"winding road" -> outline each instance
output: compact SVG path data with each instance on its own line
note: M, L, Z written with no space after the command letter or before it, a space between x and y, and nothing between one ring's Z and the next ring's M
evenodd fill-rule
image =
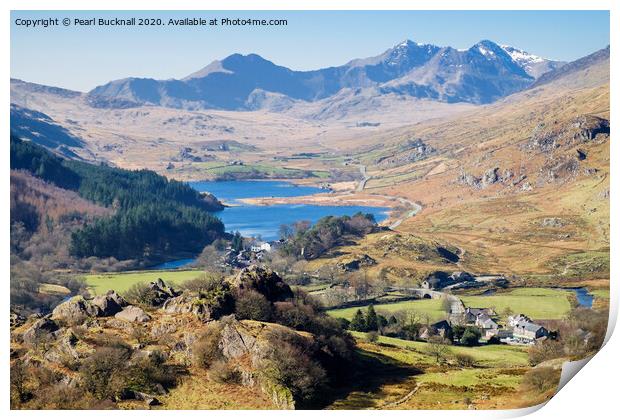
M420 204L402 197L385 195L372 194L378 197L386 198L392 200L396 200L405 206L411 207L411 210L407 211L404 216L396 220L391 224L390 223L389 228L393 230L397 228L401 225L403 221L409 218L414 216L422 210L422 206ZM365 188L366 184L372 177L367 173L367 169L366 165L360 165L359 169L362 176L362 179L359 183L356 189L357 192L363 192Z

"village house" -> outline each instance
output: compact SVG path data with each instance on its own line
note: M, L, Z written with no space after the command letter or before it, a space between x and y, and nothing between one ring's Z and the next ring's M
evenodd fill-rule
M422 282L421 287L426 289L435 290L446 288L446 287L461 283L476 282L475 277L469 273L465 272L454 272L450 275L444 272L440 271L436 271L430 275Z
M467 324L475 324L477 320L480 315L485 315L490 317L495 315L495 311L491 308L476 308L466 307L464 314L464 322Z
M531 343L538 339L549 336L548 330L544 327L538 324L531 322L526 321L524 322L520 322L514 326L513 331L513 336L514 338L523 342Z
M428 340L432 336L438 336L447 339L451 340L452 336L452 328L450 324L447 320L442 320L427 327L423 327L420 334L420 339L424 340Z
M500 326L496 322L492 320L490 316L484 313L480 313L475 322L475 326L479 328L483 338L488 339L498 334Z
M520 323L533 322L530 318L523 314L515 314L517 315L512 315L508 317L508 325L511 327L515 327L515 326Z
M270 252L272 248L271 244L267 242L262 242L264 243L258 243L251 246L251 251L254 252L262 252L260 251Z

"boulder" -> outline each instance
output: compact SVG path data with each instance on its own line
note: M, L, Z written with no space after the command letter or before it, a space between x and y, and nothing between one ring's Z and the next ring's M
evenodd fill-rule
M338 262L337 265L341 270L349 272L357 270L363 267L371 266L376 264L376 261L371 257L366 254L358 254L360 255L355 255L349 258L344 259Z
M271 302L288 300L293 297L293 293L290 287L281 279L277 273L269 269L253 265L241 270L238 275L231 280L233 287L240 291L249 290L253 290L261 294Z
M132 322L148 322L151 318L145 311L140 308L135 306L130 305L126 307L121 311L115 314L115 318L125 321Z
M52 312L52 319L64 320L64 321L72 323L82 323L85 318L101 316L102 312L100 308L92 303L91 301L87 301L83 296L77 295L58 305Z
M161 306L167 300L175 297L180 295L180 292L176 291L171 287L166 285L164 281L160 277L156 282L151 282L149 285L151 300L149 303L153 306Z
M17 312L12 309L10 311L10 328L13 329L18 327L24 324L27 320L24 316Z
M55 339L55 333L59 330L59 326L52 319L48 318L43 318L38 320L28 329L24 332L22 337L25 344L32 345L42 340L51 339Z
M121 311L122 311L123 307L127 306L128 304L125 299L114 291L110 289L105 295L101 295L97 296L92 300L92 304L96 306L100 309L100 316L112 316Z
M71 329L67 329L58 339L58 340L54 346L43 355L45 359L51 362L63 364L69 361L76 361L79 359L79 355L75 347L78 343L78 339Z
M224 356L228 359L234 359L239 358L251 352L256 342L256 338L252 335L239 323L229 323L224 326L221 332L220 347Z
M162 307L162 311L169 314L180 313L189 313L193 314L200 320L204 322L219 318L224 315L230 314L234 309L234 301L231 293L227 291L222 291L222 293L209 293L202 295L191 293L187 293L167 300Z

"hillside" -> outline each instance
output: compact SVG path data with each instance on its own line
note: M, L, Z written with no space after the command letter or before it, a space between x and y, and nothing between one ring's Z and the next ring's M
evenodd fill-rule
M71 232L70 253L78 258L93 257L103 258L112 257L119 259L158 260L174 253L196 253L224 233L224 225L211 212L223 209L221 203L213 196L199 193L183 183L169 180L150 171L131 171L60 158L41 147L11 136L11 169L24 171L59 188L44 188L48 194L57 195L54 200L62 202L66 196L78 195L82 198L77 201L75 209L71 209L65 204L63 214L50 213L45 215L53 227L55 214L57 221L73 212L79 211L79 203L86 200L107 208L106 217L99 217ZM14 221L29 220L26 224L32 232L39 229L39 220L44 214L32 215L32 204L13 193L14 202L12 217ZM26 194L26 198L39 193ZM37 210L41 213L42 208L39 204Z
M609 262L609 100L609 61L604 50L589 58L568 64L554 76L534 88L511 96L497 103L457 117L418 124L407 129L395 130L379 137L384 147L358 154L360 161L366 164L369 178L364 189L368 193L397 195L420 202L424 210L399 226L399 230L447 242L460 248L462 266L482 272L497 271L523 276L534 282L584 280L584 274L591 279L608 278Z
M353 360L353 340L336 321L319 312L301 294L296 294L274 273L254 266L228 279L203 277L183 284L180 289L172 288L159 279L122 297L113 290L88 300L79 294L62 303L43 317L27 319L15 314L12 319L12 384L11 403L13 408L35 409L102 408L134 408L163 406L168 409L197 408L240 408L239 402L248 408L320 408L331 400L325 391L340 384ZM207 395L196 390L194 386L207 387L212 391ZM246 401L237 401L232 395L246 395ZM302 320L290 315L296 312L306 314Z

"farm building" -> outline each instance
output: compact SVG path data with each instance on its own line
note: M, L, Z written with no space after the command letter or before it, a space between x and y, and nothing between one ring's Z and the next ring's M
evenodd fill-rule
M489 317L495 315L495 311L491 308L473 308L469 307L465 309L464 318L465 323L470 324L474 324L477 320L480 315L485 315Z
M429 326L422 329L420 336L421 339L426 340L432 336L439 336L443 338L451 339L452 335L452 328L449 322L445 320L442 320Z
M427 279L422 283L421 287L425 289L437 290L445 288L456 284L461 283L475 282L476 280L474 276L469 273L465 272L454 272L449 275L447 273L440 271L436 271L427 277Z
M530 318L523 314L514 314L516 315L509 316L508 319L508 325L511 327L515 327L516 325L521 323L532 322Z
M513 331L513 338L519 339L523 341L532 342L537 339L548 336L549 334L548 330L541 325L526 321L527 322L521 322L515 325Z

